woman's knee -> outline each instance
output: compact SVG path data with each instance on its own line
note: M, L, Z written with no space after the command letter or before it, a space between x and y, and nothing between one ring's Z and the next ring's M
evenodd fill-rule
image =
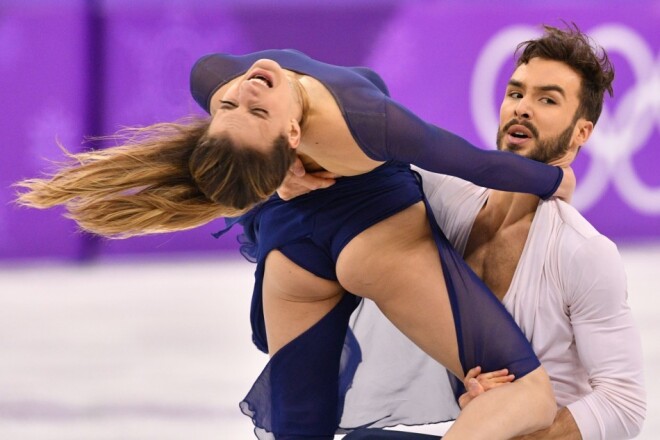
M551 425L556 415L557 407L556 401L550 380L548 375L543 367L539 367L517 381L526 387L525 393L530 397L536 411L538 422L541 426L537 429L541 429Z

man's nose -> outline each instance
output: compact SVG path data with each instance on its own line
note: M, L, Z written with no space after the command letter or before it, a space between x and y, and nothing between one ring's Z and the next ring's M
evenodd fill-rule
M517 117L525 119L530 119L533 115L531 107L529 102L527 98L523 98L518 101L515 109L515 113Z

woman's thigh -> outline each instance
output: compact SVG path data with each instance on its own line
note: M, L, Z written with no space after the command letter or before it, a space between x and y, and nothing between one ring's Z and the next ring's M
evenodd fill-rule
M463 374L458 355L458 345L452 312L439 255L428 220L424 203L418 203L370 227L351 240L340 253L337 264L337 276L342 287L354 294L372 299L390 321L423 350L462 379Z
M330 311L342 298L344 291L338 282L321 278L298 266L279 251L275 250L267 255L262 289L264 317L268 342L269 355L276 353L279 349L311 327Z

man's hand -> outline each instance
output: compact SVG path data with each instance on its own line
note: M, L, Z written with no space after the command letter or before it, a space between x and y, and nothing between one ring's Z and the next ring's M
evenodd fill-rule
M303 164L299 157L296 160L290 168L284 181L277 191L278 195L284 200L290 200L294 198L308 193L314 190L326 188L334 184L336 178L341 176L327 171L320 171L308 173L305 169Z
M459 397L459 405L462 410L463 408L479 395L486 391L512 382L515 378L513 374L508 374L508 370L504 369L481 374L481 367L477 366L468 372L464 379L464 385L467 391Z
M561 199L568 203L571 201L576 185L576 178L573 170L571 167L577 153L577 150L569 150L566 154L547 163L550 165L561 167L564 173L563 179L553 196Z
M562 181L553 196L561 199L568 203L571 201L576 185L576 178L574 172L572 168L567 166L568 167L561 167L564 173Z

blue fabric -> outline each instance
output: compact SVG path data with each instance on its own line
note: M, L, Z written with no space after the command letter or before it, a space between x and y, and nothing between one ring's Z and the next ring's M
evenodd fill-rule
M315 191L289 201L283 201L276 194L241 218L229 220L228 225L239 223L243 226L244 233L239 238L243 255L250 260L257 262L256 281L253 298L251 319L255 344L261 350L267 353L267 341L261 303L261 283L266 257L271 250L277 249L298 265L320 277L336 281L335 264L341 250L354 237L368 227L422 200L422 194L417 180L408 165L394 162L382 165L371 172L357 176L340 178L332 187Z
M250 316L254 344L266 353L268 346L262 307L262 285L266 256L276 248L298 265L322 278L336 280L335 265L340 252L351 239L369 227L425 199L420 183L409 167L410 162L435 171L445 171L486 186L513 191L529 191L544 197L552 193L561 179L561 170L511 155L479 150L457 136L423 122L388 98L386 87L375 73L363 68L344 68L317 62L296 51L267 51L244 56L210 55L197 62L191 74L191 88L196 101L208 110L210 96L220 86L243 72L258 58L272 58L284 67L310 75L321 81L334 95L354 137L366 154L385 163L369 173L338 179L334 185L285 202L275 195L243 216L228 221L228 226L242 224L241 254L257 264ZM241 404L242 410L253 419L259 439L330 439L339 426L344 398L355 376L362 354L348 326L350 316L360 299L347 293L340 303L318 323L276 353ZM427 206L427 213L441 259L457 332L460 360L465 371L479 364L487 371L508 368L518 379L538 367L539 363L530 346L509 314L451 247ZM380 418L367 414L359 425L345 429L373 426Z
M240 223L244 228L244 249L248 257L257 261L251 313L254 343L263 351L268 351L262 305L262 283L266 256L272 249L278 249L294 262L321 277L336 280L335 265L341 250L355 236L370 226L420 201L425 201L420 181L407 165L391 161L366 174L338 179L335 185L286 202L275 196L231 224ZM276 434L275 438L305 438L313 436L330 439L339 426L342 409L342 398L349 388L362 354L347 328L350 315L360 299L348 293L339 305L314 326L276 353L241 406L246 414L252 417L257 427ZM442 263L457 332L460 359L465 371L480 364L486 372L507 368L519 378L534 370L540 365L529 344L509 314L453 249L440 229L427 205L427 212ZM378 418L366 418L363 423L368 426L378 422Z
M332 439L339 423L343 406L343 399L360 359L359 349L348 327L348 320L357 303L357 298L352 295L345 295L337 306L311 328L279 350L272 358L240 406L243 412L251 417L257 427L273 434L278 440L305 438ZM344 364L339 362L343 351L347 351Z
M333 95L353 136L362 150L373 159L381 161L394 160L416 165L429 171L456 176L482 186L507 191L531 193L546 199L552 195L562 180L563 172L560 168L533 161L514 154L479 149L460 137L439 127L427 123L390 98L385 84L376 73L364 67L352 68L331 65L314 60L299 52L291 50L269 50L240 56L213 54L200 58L191 71L191 93L200 106L209 111L212 94L225 83L242 74L258 59L267 58L277 61L282 67L313 77L321 82Z
M407 164L387 163L366 174L338 179L337 183L330 188L314 192L287 202L282 200L276 195L241 218L229 220L228 225L239 223L244 227L244 234L241 238L243 253L257 262L251 312L253 341L261 351L267 352L268 347L262 305L262 284L266 257L271 250L278 249L294 262L321 277L336 280L335 265L341 250L355 236L368 227L421 200L422 194L417 181ZM253 419L257 427L274 434L276 439L314 437L331 439L338 428L343 406L343 399L351 384L354 373L361 359L361 352L348 327L348 321L359 300L355 295L346 294L340 303L317 324L281 349L273 357L241 405L242 410Z
M345 436L343 440L439 440L443 437L432 435L389 430L375 429L359 429Z

